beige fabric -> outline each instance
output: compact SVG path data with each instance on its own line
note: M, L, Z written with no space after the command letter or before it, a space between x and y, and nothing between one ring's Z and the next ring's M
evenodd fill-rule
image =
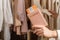
M3 19L3 5L2 4L3 0L0 0L0 33L2 29Z

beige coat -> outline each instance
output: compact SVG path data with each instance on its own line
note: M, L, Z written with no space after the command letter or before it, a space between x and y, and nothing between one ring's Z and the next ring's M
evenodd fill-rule
M3 6L2 8L3 5L2 4L3 0L0 0L0 33L2 29L3 19Z

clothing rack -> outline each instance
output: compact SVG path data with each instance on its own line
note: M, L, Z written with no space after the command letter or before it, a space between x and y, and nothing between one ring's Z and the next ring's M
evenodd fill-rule
M8 35L5 35L5 36L8 36L10 38L11 37L11 39L10 40L49 40L49 38L46 38L42 36L42 37L39 37L35 34L33 32L31 32L31 27L32 27L32 25L28 17L27 17L27 12L26 11L27 8L31 7L32 5L36 5L40 9L41 9L42 13L48 24L48 26L45 27L48 27L50 30L56 30L58 26L57 25L59 25L60 26L57 22L57 20L59 22L59 20L58 19L59 17L58 17L58 14L60 13L59 11L59 3L60 1L59 0L24 0L22 1L22 0L9 0L10 1L10 7L11 7L11 9L9 8L11 10L12 13L11 13L13 17L13 23L12 24L8 25L7 24L5 25L5 21L3 20L3 25L5 25L5 26L2 27L2 31L0 33L1 36L0 36L0 39L5 40L4 37L3 37L4 36L3 34L4 34L4 30L6 25L11 28L8 29L10 30L10 34L9 35L10 35L10 37ZM7 40L9 39L6 37ZM20 15L19 13L21 13ZM19 1L21 1L19 2ZM22 11L22 10L24 10ZM23 14L23 13L25 13ZM19 8L18 8L19 7ZM10 12L10 11L9 11ZM10 21L9 21L10 22ZM2 35L3 35L3 36Z

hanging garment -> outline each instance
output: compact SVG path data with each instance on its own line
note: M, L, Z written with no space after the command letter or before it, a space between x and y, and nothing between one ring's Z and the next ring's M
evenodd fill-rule
M17 13L17 6L18 0L12 0L12 9L14 21L14 26L13 31L16 32L17 35L21 35L21 22L19 17Z
M11 10L10 1L11 0L3 0L3 7L4 15L3 13L4 17L4 40L10 40L10 29L9 29L11 25L12 23L13 25L13 18Z
M0 31L1 33L3 22L3 5L2 4L3 0L0 0Z
M4 0L4 18L6 23L9 24L13 24L13 18L11 10L10 1L11 0Z
M49 29L50 25L49 26L50 23L49 18L51 21L51 17L52 15L47 9L43 9L43 11L42 12L48 24L47 28L48 27Z
M10 40L10 36L11 38L10 33L10 28L8 27L12 26L5 23L4 24L4 40Z
M51 6L52 8L51 9L55 11L54 8L55 0L52 0L51 3L52 3Z
M21 33L21 21L17 19L17 16L15 19L15 26L14 24L16 34L19 35L21 35L20 31Z
M53 0L47 0L47 2L46 6L48 10L51 10L51 1Z
M20 19L22 23L21 30L22 33L26 33L28 31L27 22L25 9L25 0L18 0L17 9L17 14L18 14Z
M60 4L60 0L56 0L55 4L55 8L57 14L58 13Z
M57 29L60 29L60 3L59 3L59 8L58 8ZM60 2L60 1L59 1Z
M58 31L57 29L58 35L57 40L60 40L60 0L55 0L58 2L59 2L57 7L56 8L56 12L58 13L57 22L57 27ZM55 40L55 38L51 38L48 40Z
M47 0L39 0L41 1L41 5L43 9L44 8L45 10L46 6Z
M25 9L29 8L31 5L31 0L25 0Z
M48 23L51 23L51 28L52 30L57 29L57 20L58 14L54 11L50 10L49 12L52 14L51 18L52 16L52 20L49 21L52 21Z

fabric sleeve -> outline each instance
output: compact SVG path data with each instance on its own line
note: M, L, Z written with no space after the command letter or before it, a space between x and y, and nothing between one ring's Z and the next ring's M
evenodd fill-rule
M58 34L57 40L60 40L60 30L57 30L57 34ZM49 38L49 40L55 40L55 38Z
M57 30L58 34L58 40L60 40L60 30Z

